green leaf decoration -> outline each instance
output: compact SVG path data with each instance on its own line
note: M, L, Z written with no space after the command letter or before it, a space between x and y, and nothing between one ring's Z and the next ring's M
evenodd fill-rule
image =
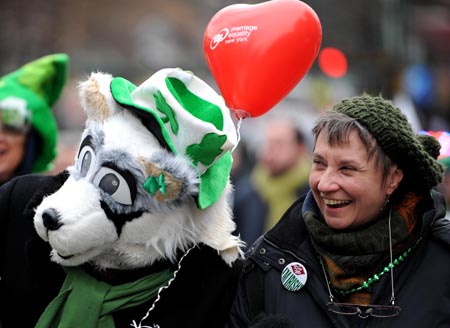
M215 158L224 152L221 148L227 139L226 135L218 135L214 133L209 133L204 136L199 144L195 144L189 145L186 149L186 154L194 161L194 165L197 165L199 162L206 166L207 166L214 162Z
M161 174L157 177L153 176L148 177L148 178L142 187L146 190L152 195L150 196L154 196L157 191L161 191L162 195L166 195L166 189L165 178L163 174Z
M176 135L177 135L179 128L178 122L176 118L176 114L173 110L171 106L167 103L164 97L160 91L158 90L156 94L153 95L155 100L156 106L158 111L165 115L165 117L161 117L161 120L165 123L169 122L172 132Z

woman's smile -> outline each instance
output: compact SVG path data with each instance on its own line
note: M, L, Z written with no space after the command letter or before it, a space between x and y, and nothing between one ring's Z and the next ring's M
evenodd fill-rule
M340 143L330 144L326 132L321 132L317 138L313 154L313 163L310 175L310 184L314 197L327 224L334 229L356 228L378 217L388 192L383 182L381 168L376 165L375 157L369 157L367 150L355 129L349 133L348 138ZM370 186L370 192L367 191Z

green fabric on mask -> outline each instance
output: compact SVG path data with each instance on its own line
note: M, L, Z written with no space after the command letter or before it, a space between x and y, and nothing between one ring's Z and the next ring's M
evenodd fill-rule
M166 83L167 87L173 95L182 106L186 110L192 115L197 118L203 121L208 122L214 125L217 129L222 131L224 126L224 122L223 115L219 107L212 103L201 98L190 91L183 82L176 78L170 77L166 79Z
M111 82L111 92L114 100L137 115L144 122L151 133L161 136L172 152L177 155L184 154L192 160L194 169L199 170L198 174L200 179L199 192L196 198L198 209L204 209L215 203L223 193L227 185L232 166L231 145L234 141L228 144L230 138L233 134L234 127L232 121L226 120L224 115L228 116L229 110L225 108L222 97L214 96L215 92L192 74L180 74L176 71L184 72L180 69L173 69L164 79L165 85L161 85L157 78L151 83L147 81L138 87L123 78L115 77ZM202 98L199 90L206 90L207 99ZM183 135L179 135L181 126L185 127ZM204 132L199 135L197 128ZM198 162L202 164L201 168L197 167ZM186 142L191 136L192 140ZM180 79L174 76L181 76Z
M152 197L154 196L157 191L159 191L164 195L166 195L166 191L165 176L161 173L158 177L152 176L148 177L146 181L143 185L143 188L149 192Z
M82 269L78 267L65 267L67 276L61 289L58 295L49 305L38 321L36 328L51 328L55 327L62 328L106 328L115 327L112 314L116 311L136 306L144 303L156 296L159 289L166 284L173 275L172 271L168 269L147 276L135 281L116 286L112 286L104 282L99 281L89 275Z

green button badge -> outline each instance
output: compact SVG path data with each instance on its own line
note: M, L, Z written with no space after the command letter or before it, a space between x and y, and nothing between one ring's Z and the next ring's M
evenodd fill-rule
M301 289L306 283L307 279L307 272L305 267L301 263L297 262L292 262L287 265L283 270L281 276L281 281L284 288L290 291L297 291Z

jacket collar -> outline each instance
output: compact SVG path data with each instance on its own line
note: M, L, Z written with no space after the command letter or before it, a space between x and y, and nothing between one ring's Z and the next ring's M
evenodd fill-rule
M292 204L273 228L265 234L266 239L284 249L288 250L297 254L300 247L307 239L308 233L302 217L302 209L305 198L305 195Z

